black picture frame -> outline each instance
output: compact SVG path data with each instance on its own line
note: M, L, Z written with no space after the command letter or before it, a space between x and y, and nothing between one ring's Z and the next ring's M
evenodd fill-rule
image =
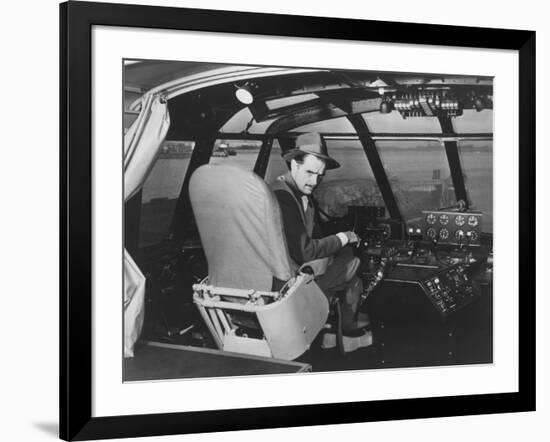
M60 353L60 438L67 440L82 440L299 426L527 411L535 411L535 291L528 289L535 279L535 31L480 28L252 13L82 2L68 2L60 5ZM514 50L519 52L519 227L519 278L523 294L519 297L519 392L344 403L141 415L92 417L92 235L92 134L91 33L93 25L302 37Z

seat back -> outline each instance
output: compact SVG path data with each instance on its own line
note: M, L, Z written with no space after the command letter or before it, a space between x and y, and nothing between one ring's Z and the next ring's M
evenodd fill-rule
M210 284L232 288L252 288L265 291L271 290L274 277L287 282L293 272L286 245L279 208L275 197L263 180L254 173L233 166L221 165L204 165L197 169L190 180L189 191L192 206L208 265Z

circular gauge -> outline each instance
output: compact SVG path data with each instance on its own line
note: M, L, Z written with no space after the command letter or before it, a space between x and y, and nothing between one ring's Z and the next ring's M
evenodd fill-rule
M456 240L460 240L464 238L465 236L465 235L464 231L459 229L455 233L455 238Z
M468 225L472 227L473 227L477 226L479 222L477 217L472 215L468 217Z
M466 220L466 218L462 215L457 215L455 218L455 223L457 226L461 226L465 224Z
M449 216L445 214L443 214L439 216L439 220L440 224L445 225L447 225L449 222Z
M437 234L436 230L432 227L431 227L427 229L426 234L428 238L433 239L435 238Z
M428 214L426 218L426 222L431 225L435 224L437 220L437 218L435 214L431 213L429 214Z
M445 240L449 238L449 230L445 228L443 228L439 231L439 235L440 239Z
M467 234L468 238L469 236L470 241L475 241L477 240L479 236L477 232L475 231L469 231Z

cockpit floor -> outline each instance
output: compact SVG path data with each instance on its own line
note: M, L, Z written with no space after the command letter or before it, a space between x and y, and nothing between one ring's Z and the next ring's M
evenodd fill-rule
M472 305L461 315L441 323L424 324L420 322L413 322L407 325L399 324L374 324L372 328L375 341L372 346L343 354L337 348L321 349L320 339L316 339L308 351L292 363L310 367L312 372L338 372L354 370L362 370L443 366L479 364L489 364L493 362L493 343L492 308L491 296L485 296ZM183 376L181 363L186 367L190 366L190 361L176 362L156 357L147 359L147 354L137 351L134 359L125 360L125 368L128 380L172 379L182 377L249 376L250 364L240 361L247 369L239 369L238 365L228 372L226 364L212 363L213 356L208 355L214 345L206 339L202 342L191 342L185 337L190 337L191 333L181 337L177 333L170 338L155 337L153 341L164 342L168 345L182 345L196 347L198 356L193 358L192 370ZM255 375L262 374L274 374L271 368L264 371L264 366L254 362L252 366ZM207 338L207 330L196 335Z

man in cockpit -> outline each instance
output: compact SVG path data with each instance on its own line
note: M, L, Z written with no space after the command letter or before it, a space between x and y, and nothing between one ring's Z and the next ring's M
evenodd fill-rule
M290 170L276 179L271 186L278 200L282 215L285 234L291 259L299 266L305 263L322 258L328 258L329 263L324 274L315 281L330 301L336 296L344 293L341 298L342 328L344 336L344 346L347 351L372 344L372 333L364 329L368 324L368 316L358 312L363 287L361 280L356 274L361 261L354 255L351 247L361 240L354 232L348 231L322 237L318 223L318 214L313 203L312 194L323 178L326 170L334 169L340 167L339 163L329 156L324 139L317 133L306 133L297 137L295 148L285 153L283 157L290 165ZM324 341L324 347L332 347L330 343Z

